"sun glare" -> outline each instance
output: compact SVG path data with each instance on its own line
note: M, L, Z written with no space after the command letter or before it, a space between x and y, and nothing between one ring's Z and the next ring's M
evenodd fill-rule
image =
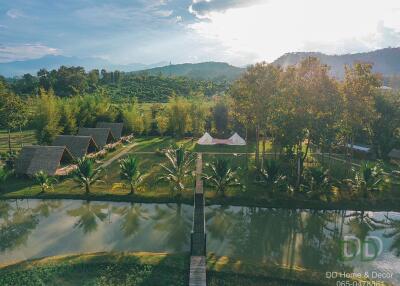
M265 60L270 61L284 53L291 51L317 50L330 53L352 52L352 47L365 50L379 48L379 34L384 32L379 27L384 29L389 27L396 30L400 28L400 3L391 0L378 2L374 1L348 1L342 0L331 2L316 0L303 1L277 0L272 0L260 5L242 8L233 8L224 12L213 12L208 15L209 21L202 21L189 26L203 37L217 39L233 53L247 53L255 56L255 60ZM397 10L392 7L399 7Z

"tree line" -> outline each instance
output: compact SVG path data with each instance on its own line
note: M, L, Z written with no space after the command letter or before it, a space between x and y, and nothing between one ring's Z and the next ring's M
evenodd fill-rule
M335 146L352 146L357 143L372 146L378 158L385 158L388 152L394 147L400 148L400 97L398 93L381 89L382 81L380 75L372 73L372 64L356 63L352 66L345 66L345 78L341 82L329 75L329 67L321 63L317 58L309 57L297 65L284 69L270 64L260 63L250 66L240 79L231 86L229 93L232 99L232 107L235 118L245 126L246 130L253 133L257 142L255 159L257 168L261 169L265 151L265 141L269 139L287 153L297 157L298 179L303 172L304 162L312 144L321 150L327 152ZM346 148L347 156L351 161L353 148Z
M108 93L114 100L123 101L135 98L142 102L166 102L171 95L174 94L185 96L193 92L203 92L207 97L224 91L228 88L228 83L224 81L196 80L185 77L166 77L161 74L155 75L150 75L145 72L137 73L129 73L118 71L110 71L94 69L87 72L83 67L71 67L61 66L60 68L49 71L45 69L39 70L36 75L26 74L21 77L7 80L3 78L3 82L7 83L12 91L16 94L23 97L35 96L39 94L40 88L48 91L52 90L57 97L67 97L95 93L103 91Z

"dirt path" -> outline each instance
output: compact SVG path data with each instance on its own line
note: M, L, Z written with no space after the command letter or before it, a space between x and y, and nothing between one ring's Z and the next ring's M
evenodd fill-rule
M102 168L106 168L107 167L115 161L119 159L131 151L137 144L138 143L133 143L133 144L125 146L122 148L126 148L120 152L113 157L104 162L100 167Z

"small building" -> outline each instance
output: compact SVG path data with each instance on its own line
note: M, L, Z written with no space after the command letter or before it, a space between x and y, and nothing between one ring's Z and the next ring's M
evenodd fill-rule
M60 170L64 167L69 165L73 163L73 156L65 146L24 146L21 150L19 156L16 161L16 174L27 175L32 176L41 171L51 176L58 175Z
M390 162L397 164L400 164L400 149L392 149L388 154L388 156L390 160Z
M226 139L221 139L213 138L210 134L206 132L198 141L199 146L200 145L227 145L238 146L242 146L246 145L246 141L235 132L230 138Z
M83 136L63 135L58 135L53 142L52 146L65 146L71 153L75 158L81 158L89 154L99 151L99 147L91 136Z
M209 133L207 132L205 132L203 136L198 140L198 144L201 145L214 145L213 140L213 139Z
M246 141L240 136L235 132L228 140L229 140L229 145L235 145L242 146L246 145Z
M102 149L108 144L115 142L115 138L112 133L110 128L82 128L84 127L80 128L79 127L78 136L91 136L99 148Z
M122 136L123 127L123 123L116 123L102 122L98 122L96 126L96 128L107 128L111 129L111 131L115 139L119 140Z

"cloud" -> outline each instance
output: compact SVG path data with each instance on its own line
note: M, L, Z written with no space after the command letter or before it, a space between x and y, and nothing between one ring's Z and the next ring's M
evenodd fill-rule
M168 17L172 15L173 14L173 10L155 10L153 13L154 15L162 17Z
M329 1L311 0L303 1L281 0L269 0L259 4L242 7L232 7L224 11L222 9L227 6L220 3L218 7L212 6L212 1L205 4L203 11L208 11L204 18L187 26L200 38L211 39L224 48L226 56L231 55L230 63L243 64L237 55L246 55L249 62L265 60L271 62L286 52L309 51L318 51L331 54L351 53L369 51L390 46L400 46L400 2L396 0L382 0L382 4L372 0L356 0L352 1L344 0ZM231 1L224 1L233 5L238 5L243 2ZM363 13L355 15L354 11L359 10L362 4Z
M20 17L25 17L25 15L19 10L15 9L11 9L6 12L6 14L7 16L13 19L22 18Z
M388 47L396 47L400 46L400 30L386 26L383 21L379 21L376 26L376 30L372 31L368 34L363 36L340 39L335 41L312 41L305 42L303 49L305 51L320 51L329 54L342 54L358 52L365 52L373 50L380 49Z
M33 59L42 57L46 55L56 55L62 53L59 49L48 47L44 45L40 44L34 44L12 45L0 45L0 62L9 62L13 61Z
M266 2L262 0L193 0L193 3L189 6L189 11L195 15L199 18L207 18L207 15L213 12L223 12L231 8L240 8L252 6L259 3Z

